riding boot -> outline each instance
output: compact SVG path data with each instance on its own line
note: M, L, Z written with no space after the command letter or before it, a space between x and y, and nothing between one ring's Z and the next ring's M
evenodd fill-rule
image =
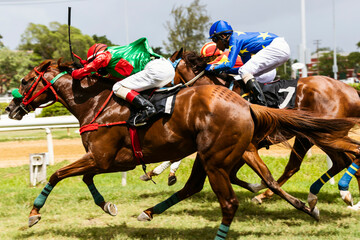
M146 123L146 121L156 114L156 110L153 104L149 101L139 94L135 96L131 102L139 111L136 115L134 119L134 125L142 125Z
M267 106L266 102L265 97L259 84L255 79L256 78L252 78L247 81L246 86L247 90L252 94L253 98L254 100L255 98L255 103L260 105Z

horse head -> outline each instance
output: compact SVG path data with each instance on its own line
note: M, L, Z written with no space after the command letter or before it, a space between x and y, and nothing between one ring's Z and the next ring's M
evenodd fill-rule
M53 60L46 60L29 72L26 76L21 79L19 88L12 91L13 99L10 103L6 110L8 112L11 119L21 120L23 116L39 107L43 107L42 105L49 103L47 106L59 100L59 96L58 95L52 86L55 81L60 77L67 74L67 72L60 73L59 69L56 66L56 62Z

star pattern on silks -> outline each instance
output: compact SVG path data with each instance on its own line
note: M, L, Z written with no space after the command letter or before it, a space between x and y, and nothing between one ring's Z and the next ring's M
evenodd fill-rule
M256 37L259 38L263 38L264 41L267 37L270 37L270 35L268 35L268 32L264 32L264 33L259 32L259 36Z
M245 49L241 50L240 49L240 54L243 55L245 53L249 52L246 47Z
M233 31L238 34L238 36L242 34L247 34L245 32Z

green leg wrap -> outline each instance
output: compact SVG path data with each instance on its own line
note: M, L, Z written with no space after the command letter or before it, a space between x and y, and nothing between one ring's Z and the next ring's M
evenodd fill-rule
M180 201L178 197L177 193L176 193L171 196L171 197L164 201L158 204L153 208L154 214L159 214L163 212Z
M46 200L51 191L52 191L53 187L53 186L49 185L51 184L49 182L44 188L37 198L36 198L34 202L34 206L39 209L42 208L45 203Z
M88 187L91 193L96 204L99 205L103 202L105 201L102 195L99 193L94 184L90 184L89 186L88 184Z
M217 236L216 234L215 240L224 240L226 237L229 230L229 226L225 225L222 222L221 224L218 231L217 232Z

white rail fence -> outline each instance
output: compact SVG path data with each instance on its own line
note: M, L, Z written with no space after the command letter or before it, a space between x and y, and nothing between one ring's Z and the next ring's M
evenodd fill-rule
M74 128L72 127L78 128L79 124L78 120L73 116L48 117L39 118L35 118L35 113L31 113L25 116L22 120L18 121L19 120L13 120L8 118L7 115L1 115L0 120L0 132L9 131L19 131L39 129L43 129L46 131L47 139L47 147L48 151L46 154L48 162L50 165L54 164L54 150L52 136L51 132L51 128ZM122 172L122 185L125 186L126 184L126 172Z

